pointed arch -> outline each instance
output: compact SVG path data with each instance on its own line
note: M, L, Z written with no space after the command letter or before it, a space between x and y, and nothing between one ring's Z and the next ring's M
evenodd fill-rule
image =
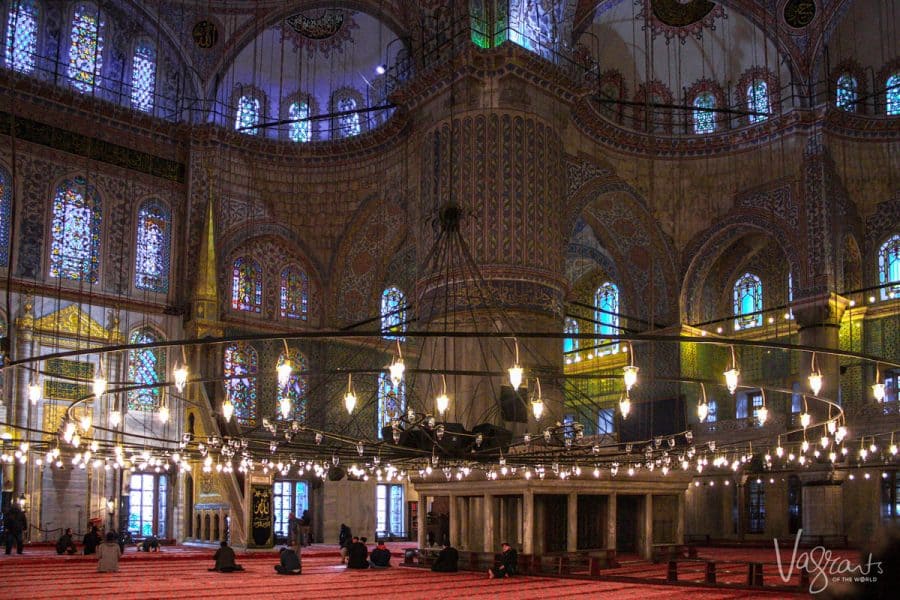
M241 256L234 260L232 271L232 300L231 305L232 309L254 313L260 313L262 309L262 295L263 291L262 276L262 270L259 263L251 257Z
M248 426L255 426L257 419L257 387L258 353L252 346L246 343L231 343L226 346L223 355L223 372L225 380L224 385L226 395L234 407L234 418L239 425Z
M166 366L165 351L158 348L136 348L128 351L128 380L130 386L140 386L127 392L127 407L129 411L154 411L160 407L163 391L160 384L165 380ZM134 330L129 337L129 344L148 344L162 341L163 337L151 328L146 327Z
M617 284L610 282L605 282L595 290L593 305L594 309L595 333L601 335L613 335L619 333L619 319L620 307L619 290ZM598 340L597 344L602 347L597 354L602 354L608 351L616 352L619 344L605 340Z
M733 313L735 317L734 324L735 330L742 330L762 326L763 320L762 312L763 306L763 290L760 278L753 273L744 273L733 285L734 309Z
M293 265L287 265L280 271L280 314L284 318L308 321L309 296L309 279L305 271Z

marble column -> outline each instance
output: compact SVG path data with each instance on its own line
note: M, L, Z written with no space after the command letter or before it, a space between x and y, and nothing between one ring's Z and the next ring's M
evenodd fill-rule
M486 493L483 497L483 520L484 524L483 547L483 552L491 552L495 550L495 542L497 526L495 522L495 517L494 496Z
M685 518L685 511L686 493L682 492L677 495L677 509L675 529L675 543L679 545L684 545Z
M532 490L526 490L523 494L523 539L522 546L524 554L533 554L534 550L534 520L535 516L534 503L534 495Z
M449 500L449 521L450 541L452 545L458 548L462 547L460 520L458 501L458 496L454 495L450 495Z
M567 497L567 552L573 552L577 551L578 514L577 515L578 493L570 493Z
M616 525L617 521L617 493L611 493L608 497L607 505L606 524L606 550L615 550L617 546L617 529Z
M428 497L420 493L418 502L417 521L417 546L420 548L424 548L426 544L426 530L427 522L426 518L427 514ZM439 542L441 540L435 540Z
M642 541L641 556L648 560L652 558L653 534L653 498L652 494L644 494L644 500L642 536Z

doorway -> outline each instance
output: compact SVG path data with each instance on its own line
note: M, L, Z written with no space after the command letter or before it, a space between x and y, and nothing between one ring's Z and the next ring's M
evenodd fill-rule
M640 513L640 508L639 501L644 497L640 496L617 495L616 502L616 548L617 552L628 553L636 553L638 550L638 520Z
M567 505L568 499L566 495L541 495L536 497L542 502L544 519L544 552L565 552L567 547L567 517L568 509Z

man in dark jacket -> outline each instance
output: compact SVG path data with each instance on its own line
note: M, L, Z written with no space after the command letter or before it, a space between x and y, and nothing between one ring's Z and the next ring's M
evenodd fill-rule
M379 540L377 544L376 549L371 552L370 559L371 566L374 568L386 568L390 567L391 552L387 549L383 540Z
M236 564L234 551L228 546L227 542L223 540L220 544L220 548L215 553L213 557L215 561L215 566L208 571L227 572L244 571L242 566Z
M364 569L369 568L368 557L368 550L366 545L354 537L352 542L349 547L348 552L348 559L347 568L356 569Z
M56 550L58 555L67 554L71 555L76 553L77 549L73 541L71 528L67 528L57 541Z
M14 501L4 515L4 525L6 533L6 555L10 554L14 541L16 546L18 555L23 553L23 539L24 535L27 530L27 520L25 515L20 506Z
M444 544L443 548L439 553L434 563L431 568L432 571L437 572L457 572L459 555L457 550L450 545L449 541Z
M510 577L516 574L517 568L517 551L511 547L509 543L503 542L502 546L503 551L500 558L500 564L488 570L488 574L491 579L497 577L501 578Z
M102 541L100 537L98 529L96 525L90 525L88 533L84 535L83 539L84 551L83 550L84 555L88 555L95 554L97 548Z
M287 547L283 547L280 552L280 564L275 566L274 568L277 573L284 575L297 575L301 574L301 563L300 558L296 552L291 548Z

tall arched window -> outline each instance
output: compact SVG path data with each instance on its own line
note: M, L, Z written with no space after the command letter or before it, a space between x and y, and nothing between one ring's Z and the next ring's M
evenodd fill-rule
M572 337L565 337L563 343L563 349L564 353L569 353L577 351L579 346L579 342L578 338ZM570 318L565 319L564 333L567 335L577 335L579 332L579 326L577 320Z
M338 113L347 113L337 117L337 138L345 138L355 136L361 134L360 116L358 112L350 112L358 110L357 100L353 97L349 95L344 95L337 98L335 105Z
M761 122L767 119L770 112L770 104L767 81L755 81L748 86L746 93L748 110L754 113L765 113L763 114L753 114L749 115L749 119L750 123L756 123Z
M378 378L378 413L377 433L378 439L383 439L382 429L391 425L391 421L404 413L406 409L406 401L405 382L401 381L398 386L394 386L389 375L383 371Z
M882 300L900 298L900 234L895 234L880 246L878 257L879 277L879 283L883 286L881 289L881 296Z
M383 291L381 301L381 327L385 339L397 339L402 341L404 338L403 334L406 330L406 301L404 293L396 287L392 286Z
M595 319L595 333L602 335L612 335L619 332L619 292L617 286L610 282L605 282L596 291L594 297ZM599 344L611 344L603 348L600 353L613 352L618 351L618 344L603 340Z
M714 132L716 124L715 121L715 113L710 110L716 108L716 103L715 96L709 92L704 92L696 96L693 103L694 108L693 115L694 133L699 134L706 134Z
M234 406L234 416L238 424L246 426L252 426L256 424L257 414L257 397L256 378L258 366L258 356L256 350L251 346L245 343L234 343L227 345L224 352L223 369L225 380L224 386L227 397Z
M248 257L239 257L234 260L233 267L232 308L237 310L260 313L262 304L262 271L258 262Z
M53 200L52 213L50 263L50 277L75 280L85 280L91 283L97 283L99 271L101 223L101 202L93 187L81 176L73 179L63 181L58 187Z
M895 116L900 115L900 71L889 76L886 81L886 114L890 116Z
M102 70L104 43L103 31L105 26L98 8L90 4L79 4L74 12L70 36L69 59L67 73L74 87L82 92L89 92L98 84Z
M171 237L171 213L166 205L155 199L151 199L143 202L138 212L136 239L135 268L135 286L139 289L157 292L167 292L169 285L170 249Z
M136 44L132 61L131 98L133 107L138 110L151 113L154 105L155 79L156 73L156 50L152 42L146 39L141 39Z
M36 65L39 18L39 6L35 0L14 0L10 6L7 22L5 52L6 67L24 73L30 73L34 71Z
M149 386L127 391L127 410L144 411L152 411L159 408L162 392L160 385L165 373L165 353L162 349L143 348L129 350L128 357L128 380L130 386ZM141 344L152 343L160 341L159 336L150 329L145 328L134 331L129 338L130 344Z
M10 220L11 214L12 182L10 173L2 167L0 167L0 267L9 267L10 250L9 246L10 240Z
M311 131L311 122L307 120L298 120L301 119L308 119L310 115L309 103L306 101L298 101L290 104L288 112L288 118L292 120L299 119L290 123L288 133L290 141L297 142L308 142L312 140Z
M837 78L836 95L836 107L845 111L852 112L856 110L856 105L858 93L858 83L857 78L847 73L843 73Z
M260 116L260 100L252 96L242 95L238 100L235 116L235 129L243 133L250 135L256 135L258 131L257 125L259 124Z
M734 303L735 329L739 330L761 326L763 321L762 312L762 285L759 277L750 273L745 273L736 282L733 289Z
M287 266L281 272L280 301L282 317L294 319L307 320L308 316L308 305L309 285L306 273L292 266Z
M277 386L276 403L276 411L280 420L282 418L280 407L283 398L288 398L293 408L293 415L287 418L303 423L307 420L308 388L307 375L308 367L305 356L301 353L296 351L291 351L289 358L292 366L292 373L286 386ZM277 365L283 364L285 360L285 351L279 355Z

